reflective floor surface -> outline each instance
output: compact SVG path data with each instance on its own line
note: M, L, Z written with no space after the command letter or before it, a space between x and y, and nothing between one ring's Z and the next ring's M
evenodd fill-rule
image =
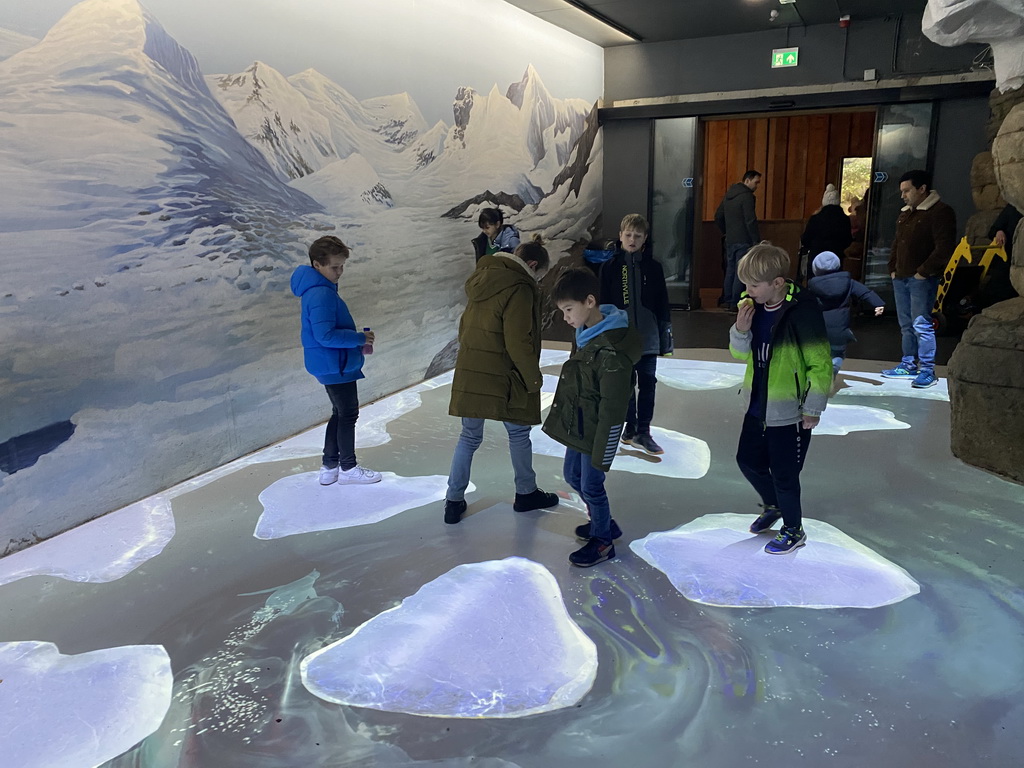
M944 385L921 392L878 378L881 363L853 362L811 443L802 481L808 545L793 555L773 558L761 550L766 538L744 533L759 508L733 460L743 412L736 390L740 372L721 351L694 350L660 362L655 434L668 450L661 458L624 445L606 482L614 514L623 531L614 559L587 570L567 561L586 513L563 484L558 449L536 436L534 464L541 488L566 493L557 509L516 514L505 430L491 423L475 462L468 514L457 526L442 523L444 483L459 427L446 413L450 389L444 377L363 409L358 440L360 463L387 473L379 486L318 486L320 428L0 561L0 733L5 767L108 766L290 768L301 766L449 766L465 768L827 766L1016 766L1024 762L1024 549L1022 488L958 462L949 452L949 406ZM546 351L548 403L564 353Z

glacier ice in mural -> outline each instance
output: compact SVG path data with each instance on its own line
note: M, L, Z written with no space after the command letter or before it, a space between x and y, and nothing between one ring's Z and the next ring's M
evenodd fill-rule
M921 589L905 570L827 523L805 517L803 521L809 543L794 555L783 557L768 555L762 550L767 536L750 534L748 528L755 515L729 514L706 515L671 531L653 533L642 539L631 542L630 548L652 566L665 573L673 585L689 600L715 606L736 607L873 608L895 603L917 594Z
M163 646L145 645L104 649L76 655L62 655L53 643L37 642L0 643L0 669L4 670L0 693L0 742L3 746L3 764L20 768L53 768L57 766L95 766L108 761L157 730L170 706L172 687L171 662Z
M308 532L337 529L379 522L407 510L442 500L447 487L447 476L402 477L390 472L383 472L381 481L372 485L319 485L316 472L288 476L275 482L258 495L264 509L253 536L260 539L272 539Z
M461 565L430 582L398 606L384 612L357 628L352 634L304 658L301 665L302 683L315 695L336 703L425 716L472 718L515 718L575 705L591 689L597 672L597 648L567 614L557 582L548 570L531 561L514 557L503 560Z
M303 429L328 415L324 391L303 371L295 323L297 308L285 283L310 241L330 231L354 248L341 289L358 322L373 327L380 343L359 390L365 401L402 388L418 378L453 336L464 300L462 282L472 267L473 220L441 214L485 192L526 195L514 220L524 230L544 233L554 257L587 238L600 210L601 141L594 110L581 99L553 99L532 67L504 93L461 90L453 106L453 124L428 125L412 98L405 93L359 100L314 69L286 77L259 61L240 74L208 75L137 0L85 0L70 11L42 40L0 39L0 101L6 146L0 166L8 191L0 208L0 255L5 274L0 341L13 364L0 372L0 385L14 405L5 415L0 441L60 420L75 424L75 435L31 467L0 478L9 511L0 522L0 552L12 551ZM75 506L60 505L51 478L55 469L79 479ZM21 259L40 238L68 259ZM46 381L47 398L37 397L39 382Z

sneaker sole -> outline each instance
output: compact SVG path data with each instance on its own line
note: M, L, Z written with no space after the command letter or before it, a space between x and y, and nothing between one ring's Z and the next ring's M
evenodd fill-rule
M342 479L340 478L335 482L340 485L366 485L381 482L382 477L378 477L375 479L371 479L365 480L361 479L357 480L351 479Z
M806 538L805 540L795 545L788 550L780 551L774 551L766 549L764 550L767 554L774 555L785 555L794 553L798 549L806 545Z
M331 480L326 482L322 481L318 481L321 486L328 486L337 482L336 478L335 480Z
M656 451L652 451L647 449L643 445L636 441L631 441L630 444L631 445L642 450L646 453L650 455L663 455L664 453L663 449Z
M613 559L614 556L610 555L588 563L580 563L574 562L570 559L570 564L576 567L585 568L592 567L603 562Z
M921 385L916 383L912 384L912 388L920 389L924 389L929 388L938 384L938 379L928 384Z
M894 379L914 379L919 374L891 374L882 373L880 374L883 378Z

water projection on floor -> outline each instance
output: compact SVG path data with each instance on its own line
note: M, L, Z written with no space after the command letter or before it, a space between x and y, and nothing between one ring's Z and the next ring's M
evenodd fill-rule
M460 565L427 584L396 607L382 613L357 628L352 634L306 657L301 664L303 684L315 695L336 703L418 715L466 718L514 718L574 706L591 689L597 672L597 648L569 616L556 580L547 569L527 559L513 557L502 560Z
M755 536L747 530L754 516L727 513L706 515L668 532L651 534L630 544L630 548L651 565L666 574L672 584L689 600L714 606L735 607L874 608L895 603L917 594L921 589L905 570L825 522L804 518L803 523L809 544L789 556L772 556L763 551L764 545L773 532Z
M0 642L0 742L3 752L0 763L11 768L53 768L57 766L95 766L114 758L158 729L171 703L172 679L170 657L161 645L123 646L74 655L62 655L54 644L46 642Z

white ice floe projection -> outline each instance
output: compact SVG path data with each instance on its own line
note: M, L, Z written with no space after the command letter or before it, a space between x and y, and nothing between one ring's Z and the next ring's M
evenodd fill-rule
M302 683L316 696L336 703L425 716L464 718L514 718L574 706L590 690L597 675L597 648L569 616L556 580L547 569L527 559L512 557L503 560L461 565L427 584L396 607L382 613L357 628L351 635L306 657L301 664Z
M864 406L842 405L832 403L827 406L826 410L822 413L820 422L814 429L814 435L846 435L852 432L865 431L911 429L911 424L895 419L895 414L891 411Z
M710 605L729 607L875 608L898 602L918 593L921 589L905 570L825 522L804 518L803 523L809 544L789 556L770 555L762 551L768 535L750 535L748 528L753 519L753 515L713 514L704 516L668 532L657 532L629 544L632 550L651 565L666 574L672 584L689 600Z
M652 426L651 433L654 438L664 449L664 455L652 456L633 446L620 444L612 465L612 471L622 471L681 479L698 479L704 477L710 469L711 459L710 447L702 440L675 431ZM534 454L561 458L565 457L565 446L548 437L539 426L530 431Z
M35 575L49 575L76 582L104 583L119 579L161 552L175 534L175 524L169 499L163 496L155 496L111 513L29 548L0 559L0 585Z
M0 295L0 342L13 364L0 371L0 387L13 407L0 425L0 444L64 421L76 427L64 443L1 479L7 505L0 522L0 553L16 550L296 433L329 410L322 388L303 369L297 329L298 307L286 281L313 239L335 233L354 249L340 289L360 326L372 326L379 340L359 392L368 401L420 380L453 336L465 299L463 284L473 265L470 239L480 232L467 209L500 203L526 233L542 233L554 259L588 237L601 209L601 138L592 106L601 92L601 49L566 33L544 34L535 51L556 80L559 61L581 91L553 96L513 35L495 38L486 71L507 72L500 88L476 82L480 68L463 63L467 85L419 106L408 92L358 98L316 68L318 50L286 76L272 62L302 60L295 38L280 37L280 50L251 50L236 40L250 62L224 75L202 71L203 51L184 48L138 0L86 0L76 5L40 40L0 30L0 102L6 151L0 155L0 175L16 193L0 203L0 260L6 283ZM458 38L440 46L420 29L436 22L436 4L403 8L403 34L387 23L400 3L333 4L317 21L344 34L351 20L387 31L403 56L385 56L349 87L367 90L438 68L438 82L459 82ZM464 11L526 31L550 26L520 10L497 2ZM224 0L195 45L220 44L215 25L249 10L242 0ZM68 505L51 479L56 468L76 478L76 504ZM388 439L367 412L358 434L363 448ZM76 258L61 263L24 257L39 242Z
M273 539L303 533L344 528L375 523L414 508L443 499L447 486L447 477L439 476L403 477L390 472L383 472L381 482L368 485L319 485L316 472L289 476L277 481L258 495L264 509L253 535L259 539ZM467 491L476 490L472 482Z
M738 387L742 384L745 365L738 363L729 363L671 358L658 359L657 376L658 381L673 388L683 390L711 390Z
M105 763L156 731L171 705L172 673L169 656L162 646L153 645L116 647L75 655L62 655L53 643L37 642L0 643L0 744L3 752L0 762L12 768L84 768Z
M923 389L912 388L909 380L903 379L889 379L875 373L854 372L840 371L839 378L843 380L845 386L837 392L837 396L893 396L923 399L949 401L948 385L946 378L939 378L937 385Z

